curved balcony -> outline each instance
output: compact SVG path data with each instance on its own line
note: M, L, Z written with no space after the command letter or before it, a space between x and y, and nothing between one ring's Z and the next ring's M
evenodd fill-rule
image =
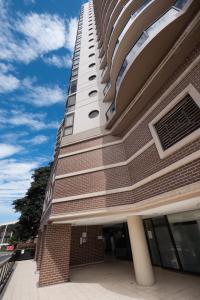
M134 98L143 85L171 48L185 28L197 10L197 5L200 5L200 3L198 3L193 0L179 0L158 19L144 30L138 39L134 44L122 64L116 80L116 93L115 100L112 104L107 113L108 124L107 128L110 128L116 119ZM136 103L134 103L134 112L136 115ZM141 103L137 106L141 109L142 105ZM149 100L147 96L144 100L145 101ZM106 93L110 93L109 89ZM119 100L123 98L123 101Z
M109 20L112 13L114 9L118 2L118 0L112 0L111 2L110 0L110 5L108 7L107 11L105 13L105 17L103 23L103 36L105 36L106 31Z
M124 5L127 0L118 0L117 4L115 4L115 6L109 19L108 19L109 21L107 25L105 26L106 32L105 30L104 44L107 49L108 42L113 29L113 25L115 22L115 21L120 13Z
M137 1L129 0L124 6L116 20L112 28L112 29L108 46L107 54L108 68L107 70L110 71L110 67L114 50L113 50L119 42L121 40L119 37L122 33L122 31L125 32L129 26L128 22L131 18L134 13L140 14L139 13L139 7L141 11L143 7L147 5L147 2L149 2L152 0L141 0ZM110 75L106 73L105 73L106 78ZM102 82L105 82L105 78L102 78Z
M121 33L121 39L119 43L115 45L115 50L114 55L111 56L110 61L107 61L108 67L109 72L109 65L111 65L110 73L111 85L111 90L105 98L104 101L108 101L115 96L115 83L119 72L125 58L134 44L140 36L142 32L160 16L171 6L174 1L172 0L165 0L164 4L158 0L153 0L149 1L143 1L140 7L132 14L127 23L125 27ZM107 76L107 74L104 75Z

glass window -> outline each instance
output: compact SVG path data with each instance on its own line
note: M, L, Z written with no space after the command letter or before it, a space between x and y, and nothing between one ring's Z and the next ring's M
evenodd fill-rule
M64 129L64 134L65 136L70 135L73 133L73 127L72 126Z
M169 223L172 231L173 236L179 256L182 266L183 270L189 272L196 273L200 273L200 209L195 211L190 211L182 213L172 215L168 216Z
M94 91L91 91L88 95L91 97L95 96L97 94L97 90L92 90Z
M75 105L76 101L76 95L73 95L68 97L67 105L70 106Z
M96 79L97 76L95 75L93 75L88 78L90 81L94 81L92 80Z
M78 68L73 70L72 71L72 75L77 75L78 73Z
M73 81L70 83L69 92L70 93L75 93L77 90L77 80Z
M75 105L72 105L67 107L67 112L71 112L75 110Z
M95 66L95 63L91 63L89 66L89 68L91 68Z
M99 115L99 111L98 110L94 110L89 113L89 118L95 118Z
M70 114L66 116L65 119L65 127L73 126L74 116L74 114Z
M146 219L145 221L144 219L144 224L146 236L148 244L150 251L152 261L153 265L161 266L161 263L160 254L157 246L156 237L155 235L153 226L152 221L151 219Z
M152 219L154 227L155 233L158 243L161 258L162 262L162 265L167 268L176 269L178 270L180 268L176 253L176 250L171 236L166 218L167 217L158 217L153 219Z

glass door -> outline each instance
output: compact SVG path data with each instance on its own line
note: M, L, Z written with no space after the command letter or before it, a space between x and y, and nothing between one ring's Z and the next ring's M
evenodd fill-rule
M163 267L173 269L179 270L180 269L180 265L177 254L177 251L175 247L174 243L167 220L165 216L161 216L163 217L159 217L152 219L153 224L158 246L159 247L159 251Z
M192 212L187 212L180 214L175 214L168 217L169 222L177 249L179 255L183 270L184 271L200 274L200 211L190 211Z
M152 263L154 265L158 266L162 266L161 261L159 250L158 248L156 239L155 234L153 227L152 221L151 219L147 219L145 220L144 221L144 226L147 240L150 252Z

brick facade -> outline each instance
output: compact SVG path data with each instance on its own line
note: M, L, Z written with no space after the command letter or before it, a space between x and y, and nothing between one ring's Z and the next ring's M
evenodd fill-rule
M39 286L69 281L70 267L98 262L104 260L104 244L101 238L102 232L101 226L86 226L52 225L47 223L50 216L62 215L90 210L100 209L132 204L158 196L200 181L200 159L195 158L188 161L184 158L200 150L200 138L198 137L170 155L161 160L148 124L190 84L200 93L200 63L194 67L169 91L167 91L200 54L199 44L182 63L173 74L167 78L163 86L158 86L153 96L146 99L147 105L134 119L130 128L126 128L118 137L110 134L83 140L83 132L80 136L81 141L77 143L77 135L71 145L66 137L62 138L61 146L57 148L56 157L54 163L55 168L52 174L52 182L48 183L53 187L52 199L79 196L80 199L52 203L43 223L47 224L42 234L42 242L38 241L37 260L37 265L40 270ZM182 165L170 170L155 178L151 176L178 162L185 159ZM99 192L105 193L104 195L98 195L81 199L82 195ZM121 162L122 165L104 169L108 165L116 164ZM117 189L129 187L130 191L116 191ZM85 171L85 174L68 175L71 173ZM54 178L60 175L67 175L62 178ZM100 171L90 169L102 167ZM115 190L112 194L106 194L110 190ZM158 101L164 95L163 101ZM58 157L66 154L69 156L63 157ZM113 142L117 143L107 145ZM151 85L155 86L156 82Z
M104 260L104 245L102 237L102 226L75 226L77 227L72 227L72 233L71 252L70 265L72 266L76 266L94 263L101 262ZM84 234L86 234L86 238L83 238Z
M60 225L48 225L45 230L44 246L43 246L39 282L39 286L43 286L48 285L60 283L69 281L69 264L70 260L71 238L71 225L62 224Z
M121 188L135 184L200 149L200 137L188 144L164 159L160 159L155 143L149 147L125 166L112 168L107 170L97 171L56 180L55 183L53 198L61 198ZM177 85L144 119L120 144L109 146L102 148L64 158L58 160L58 164L56 174L59 175L93 168L126 161L144 146L153 139L149 129L149 124L155 116L159 113L190 83L200 92L200 64L197 64ZM185 171L184 178L180 175L179 169L168 174L130 192L123 193L124 198L121 193L81 200L76 200L71 203L59 203L53 204L52 210L52 214L63 213L79 210L92 209L134 203L171 190L181 187L185 185L199 180L198 172L192 163L182 167ZM181 73L189 66L191 62L200 52L200 47L194 51L193 55L179 69L160 91L157 96L157 100ZM86 141L79 144L80 147L76 144L74 149L71 145L71 152L78 150L98 145L96 138L93 145L91 141ZM160 182L167 178L167 183L164 187ZM146 187L156 186L153 191ZM103 137L98 140L103 142ZM60 151L65 151L64 147ZM186 174L190 174L189 178ZM147 113L144 110L143 114ZM176 174L176 179L173 175Z

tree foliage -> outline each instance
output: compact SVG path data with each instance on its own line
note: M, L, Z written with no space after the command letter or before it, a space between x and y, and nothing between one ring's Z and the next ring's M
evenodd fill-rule
M47 184L51 169L52 164L51 163L47 166L38 168L34 172L32 176L32 180L31 185L26 194L24 198L18 199L13 201L13 205L15 210L21 214L18 222L15 227L13 236L12 240L17 242L31 240L35 238L37 234L40 222L45 194Z

